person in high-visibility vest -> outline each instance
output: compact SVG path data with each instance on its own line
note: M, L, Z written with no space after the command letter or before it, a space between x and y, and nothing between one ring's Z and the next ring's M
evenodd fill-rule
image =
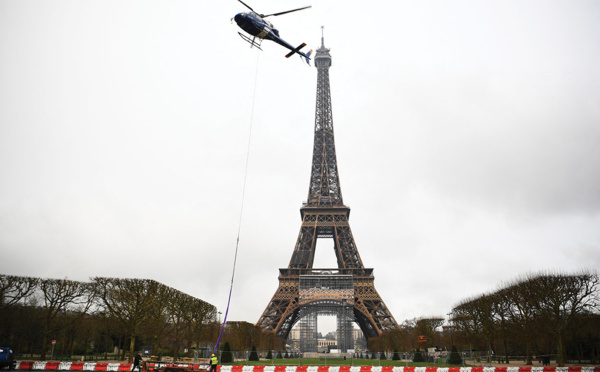
M212 353L210 360L210 368L209 372L217 372L217 368L218 360L214 353L213 355Z

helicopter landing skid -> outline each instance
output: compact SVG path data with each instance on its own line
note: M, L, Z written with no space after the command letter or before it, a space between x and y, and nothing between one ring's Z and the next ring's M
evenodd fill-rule
M255 47L262 51L260 42L257 43L253 37L252 39L245 35L239 32L238 33L240 36L241 37L251 45L251 49L253 47ZM258 39L261 40L263 39Z

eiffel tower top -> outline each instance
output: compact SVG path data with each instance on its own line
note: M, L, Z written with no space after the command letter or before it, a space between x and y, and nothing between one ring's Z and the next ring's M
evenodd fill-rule
M324 47L324 38L323 31L324 27L322 25L322 31L321 46L320 48L316 50L315 61L315 67L320 68L326 67L326 68L330 67L332 63L331 60L331 56L329 53L329 49Z
M345 208L349 214L349 208L344 206L341 192L335 147L329 77L329 69L332 60L328 49L324 45L324 37L322 37L321 47L317 49L314 62L318 71L315 119L313 157L310 184L307 202L303 208Z

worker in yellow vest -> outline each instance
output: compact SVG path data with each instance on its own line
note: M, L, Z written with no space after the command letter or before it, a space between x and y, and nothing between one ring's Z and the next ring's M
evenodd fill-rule
M210 368L209 372L217 372L217 368L218 360L214 353L213 355L212 353L210 360Z

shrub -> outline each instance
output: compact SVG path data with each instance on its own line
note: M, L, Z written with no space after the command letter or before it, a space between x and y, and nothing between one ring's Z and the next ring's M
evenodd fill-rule
M253 344L248 360L251 361L259 361L259 357L255 346Z
M221 363L232 363L233 361L233 355L231 351L231 348L228 342L225 342L221 355Z
M456 346L453 346L451 351L450 356L447 363L457 365L462 364L462 359L459 352L457 350Z
M422 354L420 350L418 349L417 349L413 357L413 362L424 362L424 359Z

